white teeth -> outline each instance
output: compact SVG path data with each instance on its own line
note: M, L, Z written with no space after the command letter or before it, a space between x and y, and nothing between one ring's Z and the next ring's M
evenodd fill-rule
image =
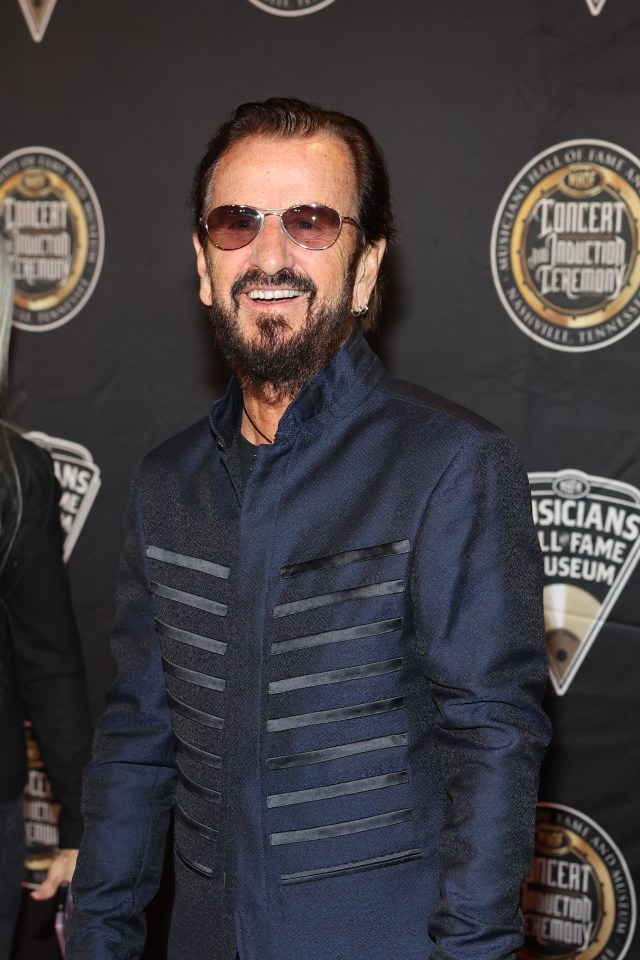
M300 291L292 290L283 290L278 289L274 290L253 290L248 292L248 297L253 300L265 300L288 299L294 298L300 295Z

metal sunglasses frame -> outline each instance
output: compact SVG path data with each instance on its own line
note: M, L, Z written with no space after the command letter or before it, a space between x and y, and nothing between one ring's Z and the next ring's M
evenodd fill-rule
M280 218L282 233L297 245L305 249L321 251L328 249L337 241L341 233L343 224L348 223L362 231L361 225L353 218L341 214L325 204L310 203L295 204L285 208L266 209L262 210L248 205L236 204L229 204L214 208L209 214L207 218L200 218L200 222L203 232L217 249L229 251L241 249L253 242L262 230L267 216L276 216ZM294 211L304 207L315 209L326 209L337 215L340 221L336 237L329 243L320 247L307 245L296 239L289 233L282 218L289 211ZM212 213L222 208L236 208L242 211L258 214L259 220L259 226L254 236L238 247L222 247L214 241L209 233L208 220Z

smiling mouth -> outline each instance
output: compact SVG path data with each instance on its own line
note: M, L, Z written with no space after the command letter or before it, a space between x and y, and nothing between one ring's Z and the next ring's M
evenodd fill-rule
M255 289L247 292L247 296L254 301L293 300L303 295L302 291L291 289L273 289L267 290Z

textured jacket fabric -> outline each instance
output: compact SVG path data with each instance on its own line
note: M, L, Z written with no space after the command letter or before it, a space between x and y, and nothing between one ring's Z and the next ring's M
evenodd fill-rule
M541 562L532 522L527 479L510 442L498 429L424 390L391 380L360 334L356 332L327 366L306 385L282 418L274 445L263 445L242 495L235 452L242 397L235 379L210 416L147 456L134 483L122 566L114 649L119 668L85 784L86 835L74 884L76 904L68 948L68 960L138 958L144 939L143 909L157 888L167 830L174 810L175 891L169 949L170 960L234 960L236 945L242 960L492 960L511 957L520 942L519 883L531 856L539 763L549 735L540 704L545 683Z
M47 453L10 430L11 451L22 489L22 512L18 531L0 575L0 801L17 798L28 778L24 726L25 715L33 721L40 749L57 799L61 803L60 846L78 848L83 828L80 809L83 770L90 756L92 727L84 686L84 672L81 649L62 560L62 534L58 504L59 491ZM15 525L15 504L9 490L15 485L7 449L0 443L0 488L2 492L0 524L0 558L4 555Z

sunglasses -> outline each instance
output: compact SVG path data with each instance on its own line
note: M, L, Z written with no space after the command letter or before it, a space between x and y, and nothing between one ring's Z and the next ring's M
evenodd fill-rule
M245 205L225 205L214 208L206 218L202 218L200 222L209 239L214 246L222 250L237 250L251 243L262 229L267 216L279 216L284 234L295 243L307 249L322 250L329 248L339 238L343 223L349 223L360 229L360 225L355 219L341 215L330 207L314 203L293 206L285 209L261 210Z

